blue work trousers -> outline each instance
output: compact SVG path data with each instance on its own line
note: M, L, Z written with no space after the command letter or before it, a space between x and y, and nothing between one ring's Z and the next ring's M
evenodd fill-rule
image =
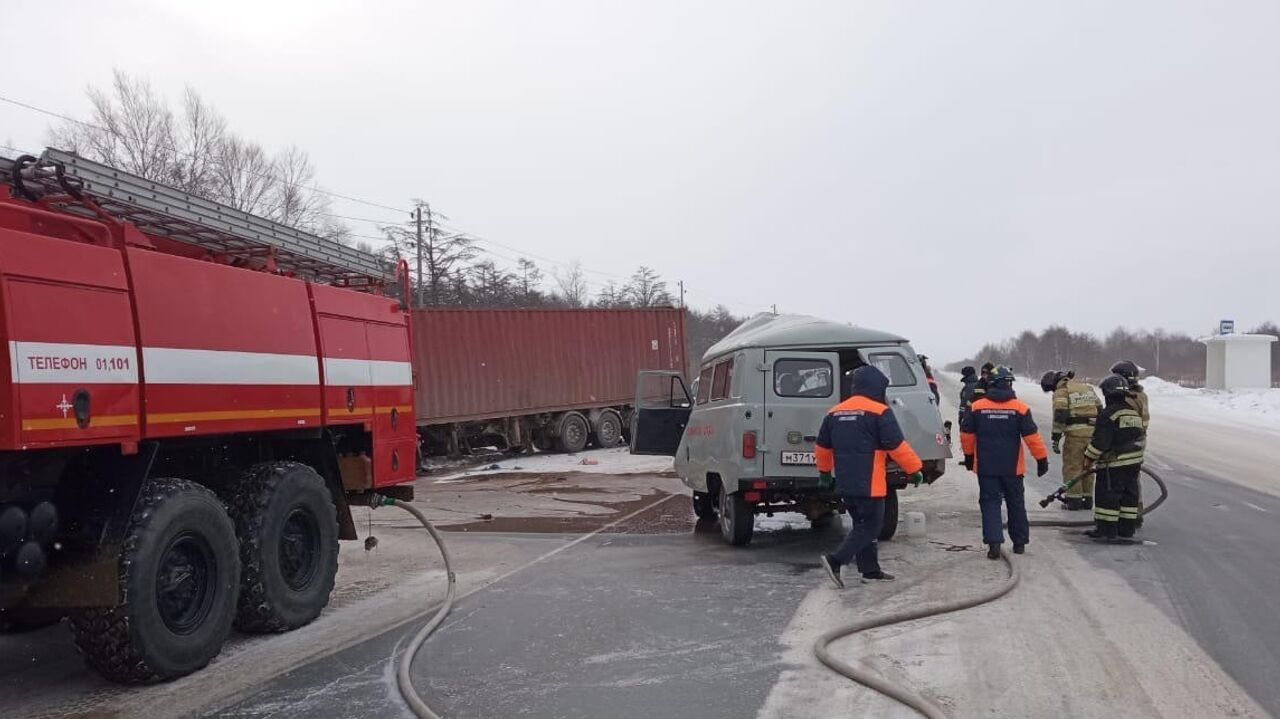
M983 475L978 476L980 492L979 501L982 517L983 541L987 544L1003 544L1004 536L1001 509L1002 502L1007 506L1009 536L1014 544L1026 544L1029 540L1029 524L1025 505L1023 476L1014 475L1006 476Z
M884 521L885 501L883 497L878 498L847 496L841 496L851 521L851 527L847 536L840 546L832 555L836 562L842 566L856 560L857 569L862 575L879 573L877 540Z

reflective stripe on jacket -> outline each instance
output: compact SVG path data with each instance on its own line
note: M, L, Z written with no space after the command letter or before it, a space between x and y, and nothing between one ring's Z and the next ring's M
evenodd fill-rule
M1094 461L1098 467L1117 467L1141 464L1144 459L1146 433L1141 415L1123 399L1108 403L1099 417L1090 442L1085 451L1085 456Z
M1063 377L1058 383L1053 393L1053 418L1052 435L1057 438L1065 434L1086 437L1092 434L1093 427L1102 404L1092 386L1086 383Z
M832 408L823 420L815 448L815 459L819 471L834 472L837 492L842 495L879 498L887 495L887 458L892 458L908 475L919 471L924 467L916 453L905 440L893 412L887 405L865 396L855 395Z

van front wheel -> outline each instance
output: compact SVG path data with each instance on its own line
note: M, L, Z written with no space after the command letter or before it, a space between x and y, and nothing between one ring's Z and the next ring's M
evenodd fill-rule
M751 506L743 499L741 492L731 493L727 492L727 485L722 484L720 499L720 526L722 535L726 542L734 546L742 546L748 544L752 537L754 526L754 513Z
M890 488L887 493L885 498L884 517L882 526L878 538L881 541L886 541L894 537L897 531L899 511L898 492L897 488Z

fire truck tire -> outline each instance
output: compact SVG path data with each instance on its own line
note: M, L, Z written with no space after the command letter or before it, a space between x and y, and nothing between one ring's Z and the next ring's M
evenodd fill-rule
M203 668L220 650L230 630L235 613L240 567L234 528L224 506L214 493L195 483L179 479L155 479L148 482L138 500L119 555L119 606L78 610L69 615L75 644L91 667L106 678L120 683L139 684L176 678Z
M585 417L580 412L573 411L564 413L559 423L557 435L557 446L560 451L566 453L577 453L586 448L589 435L589 425Z
M241 581L235 628L249 632L284 632L304 625L315 619L327 604L334 585L338 553L338 528L335 509L330 493L323 480L311 467L295 462L271 462L255 465L246 471L235 486L229 504L240 545Z

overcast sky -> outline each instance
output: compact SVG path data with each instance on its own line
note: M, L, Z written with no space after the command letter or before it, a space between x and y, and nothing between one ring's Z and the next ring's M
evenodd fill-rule
M685 279L692 306L728 305L739 314L777 307L903 333L925 354L958 359L984 342L1055 323L1099 333L1121 325L1203 333L1223 317L1245 327L1280 318L1280 41L1280 4L1272 2L794 2L449 2L222 0L218 2L2 0L0 10L8 68L0 81L0 96L87 118L86 86L107 86L113 66L146 77L175 102L188 83L224 114L235 130L274 149L293 142L310 152L328 189L398 207L420 196L451 217L451 225L555 261L580 260L596 284L649 264L671 281ZM0 143L42 148L49 119L0 102ZM334 211L372 218L401 219L389 211L341 202ZM374 235L374 226L353 222L353 230Z

